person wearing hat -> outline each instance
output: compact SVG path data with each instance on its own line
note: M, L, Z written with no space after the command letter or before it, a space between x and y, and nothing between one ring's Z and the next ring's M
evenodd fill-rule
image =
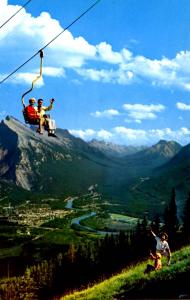
M159 238L159 236L157 236L151 229L151 232L154 237L156 241L156 252L159 253L164 256L167 257L167 264L170 265L171 257L171 253L169 245L167 241L168 239L168 235L164 232L161 233Z
M25 107L24 108L24 114L26 119L28 123L34 125L39 124L40 119L38 115L37 114L36 108L34 106L35 102L36 104L36 99L34 98L30 98L29 101L29 105Z

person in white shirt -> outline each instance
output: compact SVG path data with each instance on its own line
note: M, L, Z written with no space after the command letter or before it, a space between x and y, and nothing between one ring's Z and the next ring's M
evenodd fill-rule
M171 257L171 253L169 245L167 241L168 237L169 236L165 233L163 231L160 235L160 237L158 236L151 230L151 232L154 237L156 241L156 252L161 254L162 255L167 257L167 264L170 265Z

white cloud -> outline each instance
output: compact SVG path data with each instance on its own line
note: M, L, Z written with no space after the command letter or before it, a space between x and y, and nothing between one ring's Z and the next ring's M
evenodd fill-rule
M33 80L40 74L36 73L30 73L24 72L26 73L16 73L10 80L11 83L21 84L25 84L29 85L29 84L31 85ZM35 87L37 87L38 88L44 85L44 83L43 78L40 78L40 80L39 78L37 82L36 80Z
M44 67L43 70L43 75L55 77L65 77L65 72L63 68L49 67Z
M159 86L170 87L174 86L186 90L190 90L190 51L182 51L176 54L177 55L173 59L169 59L165 57L159 60L157 59L150 59L143 56L134 56L132 52L124 48L119 51L121 52L113 52L111 46L107 44L103 47L104 52L99 53L101 47L96 46L99 52L96 55L96 60L98 60L98 54L104 62L111 63L114 65L114 68L105 69L99 68L94 69L90 68L80 68L76 70L78 74L87 79L105 82L106 83L114 83L121 84L125 85L135 83L141 83L148 80L153 86Z
M143 140L141 139L146 139L146 131L144 130L138 129L140 130L136 130L129 128L127 128L122 126L118 126L114 128L113 131L116 135L121 137L122 139L126 139L127 141L127 139L131 141L134 141L139 139Z
M77 130L73 129L68 131L71 133L71 134L86 140L92 139L96 134L96 132L92 129L80 130L82 129Z
M147 112L160 112L164 110L165 108L165 106L161 104L152 104L148 105L142 104L124 104L123 107L126 111L130 111Z
M112 138L113 134L110 132L106 130L102 129L97 132L97 137L100 139L106 140L110 140Z
M189 143L190 135L190 131L187 127L182 127L177 130L172 130L171 128L155 129L146 130L129 128L122 126L117 126L108 131L103 129L96 131L91 129L81 130L69 130L71 134L82 138L86 140L89 140L93 138L109 141L117 144L136 145L146 145L144 144L150 145L156 143L161 139L170 140L174 140L182 144L186 144Z
M31 85L33 80L34 80L39 76L39 72L35 70L35 71L30 72L16 73L14 75L10 80L10 82L18 84L22 84ZM64 69L60 68L48 67L44 67L43 70L43 74L44 76L59 77L65 77L65 74ZM44 85L44 81L42 76L41 78L36 81L34 86L38 88ZM0 77L1 78L3 78L3 76ZM4 76L6 76L5 74Z
M118 116L120 114L117 110L113 109L107 109L109 110L99 111L94 112L96 113L91 113L91 115L97 118L102 118L107 117L105 118L110 118L114 116Z
M11 51L14 47L15 58L15 62L18 61L18 64L32 55L46 44L53 38L63 30L58 21L52 18L49 13L43 12L35 18L24 9L0 30L0 47L1 55L0 62L4 62L7 61ZM55 70L58 68L63 69L64 67L71 68L82 67L89 58L94 59L97 51L96 46L89 44L82 36L74 37L67 29L62 35L46 48L45 53L45 61L47 70L51 68ZM1 8L0 13L0 18L2 23L11 15L21 7L17 5L7 5L7 2L1 0L0 3ZM38 63L38 59L36 59L31 61L30 68L34 69ZM6 63L0 65L4 74L8 72ZM60 72L48 72L48 76L60 76ZM29 63L25 68L28 74ZM11 68L10 64L8 68ZM16 82L13 79L12 82ZM3 65L4 71L2 68Z
M190 110L190 104L186 104L181 102L177 102L179 103L176 103L176 107L180 110Z
M82 129L76 130L78 129L72 129L68 131L76 137L79 137L85 140L90 140L94 138L102 140L104 140L108 141L112 138L113 134L111 132L104 129L102 129L98 131L96 131L92 129L80 130Z
M123 48L118 51L114 51L111 44L103 41L96 45L91 44L81 36L74 37L67 29L63 34L47 47L45 51L46 68L71 68L80 76L85 79L107 83L126 85L145 81L156 86L172 87L173 86L190 91L190 51L179 51L174 58L170 59L166 57L159 59L153 59L132 53L129 49ZM0 48L1 54L0 61L2 74L7 74L18 65L37 51L63 30L58 20L52 18L50 14L46 12L42 12L39 16L34 17L24 9L19 14L2 28L0 32ZM18 10L21 6L7 4L6 0L0 0L0 19L2 23L11 15ZM36 59L26 66L23 73L29 73L29 68L35 69L39 61ZM10 53L14 48L15 60L16 66L11 64L7 65ZM50 72L48 76L63 76L58 72ZM12 82L17 82L13 79ZM92 61L93 67L91 65Z
M157 115L154 113L158 113L161 112L165 110L165 106L161 104L152 104L148 105L140 104L124 104L123 107L126 112L127 110L128 116L128 118L124 121L128 123L129 123L130 120L134 120L134 122L139 123L141 123L141 120L152 120L157 118Z
M96 46L98 55L99 55L100 59L106 62L113 64L117 64L122 63L122 61L123 59L121 54L117 52L113 52L112 48L113 47L105 42L103 42Z
M15 73L13 77L10 78L10 82L13 83L27 85L31 85L33 80L35 80L39 75L39 71L35 70L34 71L28 72L23 72ZM61 68L45 67L43 69L43 75L48 76L55 77L65 77L65 73L64 69ZM39 87L38 88L44 85L44 83L43 76L42 77L38 79L35 83L35 87ZM0 76L0 80L7 76L7 74L4 74Z
M135 119L129 119L127 118L123 121L126 123L135 123L133 122L140 124L142 123L142 121L138 119L133 118Z
M120 69L116 70L110 69L111 70L99 69L101 70L93 69L89 69L80 68L74 70L80 75L86 79L89 79L94 81L98 81L106 83L111 83L116 84L116 83L124 85L131 83L133 79L133 74L131 71L123 72L124 71Z
M157 118L157 115L151 112L143 112L135 111L131 111L130 113L129 111L128 117L129 117L137 121L137 120L141 121L139 120L152 120Z

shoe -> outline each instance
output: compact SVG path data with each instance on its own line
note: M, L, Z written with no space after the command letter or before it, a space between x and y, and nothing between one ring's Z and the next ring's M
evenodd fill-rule
M48 133L48 137L49 136L53 137L58 138L54 133Z
M41 132L40 129L37 129L36 132L40 134L43 134L42 130Z

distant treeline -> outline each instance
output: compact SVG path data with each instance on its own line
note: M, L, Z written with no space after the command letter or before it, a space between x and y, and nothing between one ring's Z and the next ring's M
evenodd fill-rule
M67 250L61 248L61 246L45 260L35 265L28 267L22 276L15 277L8 279L2 279L0 287L0 297L2 300L6 299L45 299L47 300L59 295L70 292L71 290L81 288L93 282L102 280L125 267L145 259L149 256L149 252L155 250L155 241L150 232L150 227L157 235L161 231L166 231L169 236L169 243L172 250L179 248L183 245L189 243L190 239L190 193L188 196L184 209L183 224L179 226L179 222L177 216L177 208L175 198L175 191L173 188L170 202L166 209L161 223L160 218L157 214L151 224L151 227L146 216L139 222L133 231L125 232L121 232L117 235L108 235L101 239L85 242L79 245L71 244Z

